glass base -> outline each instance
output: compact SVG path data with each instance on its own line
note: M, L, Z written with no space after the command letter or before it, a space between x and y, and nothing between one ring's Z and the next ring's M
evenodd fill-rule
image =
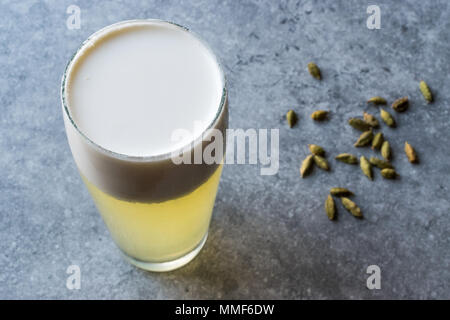
M207 239L208 233L206 233L200 243L191 251L185 255L181 257L171 261L163 262L159 262L155 263L138 260L122 252L125 259L129 262L137 267L148 271L157 272L165 272L174 270L179 268L185 265L195 258L200 251L203 247Z

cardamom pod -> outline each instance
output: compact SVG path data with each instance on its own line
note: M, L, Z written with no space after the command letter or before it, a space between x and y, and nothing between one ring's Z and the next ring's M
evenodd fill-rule
M328 196L325 202L325 210L327 215L330 220L334 220L336 216L336 209L334 201L331 195L328 195Z
M314 62L310 62L309 64L308 62L308 70L311 76L319 80L321 80L321 72L319 68Z
M375 150L375 149L379 150L381 147L384 141L384 137L382 133L380 132L378 132L374 137L372 141L372 149Z
M380 109L380 115L383 121L390 127L395 127L396 125L395 120L390 113L384 110L385 109Z
M317 110L311 114L311 118L316 121L322 121L326 119L328 115L328 111L322 110Z
M330 194L339 197L346 196L350 196L354 194L349 190L345 188L335 187L330 189Z
M348 124L354 128L361 131L367 131L371 129L371 125L359 118L351 118L348 120Z
M313 144L308 144L309 148L312 154L320 156L323 156L325 153L324 149L321 147L317 145Z
M408 160L412 163L416 163L418 162L418 158L416 153L413 147L407 142L405 142L405 145L404 150L408 158Z
M420 90L423 96L428 103L430 103L433 101L433 97L431 91L428 86L426 82L425 81L421 81L420 84Z
M308 155L303 161L300 168L300 173L302 178L309 174L313 166L313 155Z
M361 218L363 217L361 210L354 202L349 199L345 197L343 197L342 196L341 201L343 205L354 217Z
M386 99L383 99L385 98L378 96L376 96L371 98L366 102L368 103L372 103L376 105L386 105L387 103Z
M337 160L348 164L357 164L358 162L357 157L353 155L348 153L343 153L338 155L334 158Z
M369 161L366 157L362 156L360 158L360 166L363 173L371 180L373 180L372 167L371 163Z
M373 138L373 132L370 130L361 134L359 138L355 144L353 145L356 147L362 147L367 145L370 144Z
M381 150L381 154L384 159L388 161L391 159L391 150L389 142L386 140L385 140L382 145Z
M327 171L329 170L329 166L328 161L324 158L320 156L316 155L314 155L313 158L316 165L320 168Z
M408 97L403 97L396 100L392 103L392 107L395 111L400 112L406 111L409 105L409 102Z
M397 175L394 169L390 168L384 168L386 169L382 169L381 172L382 177L386 179L395 179L396 175Z
M379 123L377 119L372 115L366 112L364 112L363 115L364 121L370 125L371 127L376 128L379 126Z
M369 161L371 164L379 168L380 169L393 169L393 167L388 161L380 159L375 157L371 157Z
M287 122L290 128L291 128L296 124L297 120L298 119L296 114L293 110L289 110L286 115Z

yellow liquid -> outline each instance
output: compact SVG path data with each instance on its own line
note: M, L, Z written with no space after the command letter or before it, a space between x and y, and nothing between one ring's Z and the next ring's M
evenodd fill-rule
M200 242L207 233L223 165L220 165L209 179L189 194L175 199L157 203L143 203L120 200L102 191L83 177L84 181L96 204L113 238L122 251L131 257L141 261L154 262L162 262L174 260L192 251Z

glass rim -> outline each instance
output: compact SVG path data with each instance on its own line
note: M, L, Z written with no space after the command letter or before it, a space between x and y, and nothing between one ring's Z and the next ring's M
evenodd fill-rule
M67 116L71 124L79 135L90 145L96 149L112 157L124 160L140 162L154 162L168 159L174 154L179 154L190 146L189 150L192 150L197 144L203 140L202 137L204 133L213 128L216 123L220 118L224 110L227 99L227 91L226 78L224 74L221 62L209 45L196 33L184 26L170 21L159 19L133 19L118 22L104 27L93 33L85 40L81 44L76 50L69 60L65 67L61 83L61 100L65 115ZM147 156L141 156L129 155L111 150L104 147L94 141L90 138L80 129L71 115L66 98L66 82L73 63L80 51L84 49L94 38L102 33L106 32L110 29L121 25L137 23L144 23L146 22L153 22L172 25L185 31L192 35L205 46L216 62L222 82L222 93L218 109L214 117L205 129L201 132L200 136L192 140L181 147L177 148L172 151L165 153Z

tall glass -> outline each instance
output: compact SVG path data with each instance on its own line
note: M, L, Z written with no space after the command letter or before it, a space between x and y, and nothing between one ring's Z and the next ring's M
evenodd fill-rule
M205 129L202 134L173 152L148 156L127 155L107 148L84 131L77 121L69 104L68 91L76 97L77 90L71 91L69 79L78 60L85 50L96 50L93 41L118 26L143 23L166 24L183 32L192 33L183 27L159 20L134 20L121 22L107 27L94 34L84 42L69 62L63 75L61 93L64 121L69 144L78 170L115 242L129 262L141 268L151 271L168 271L181 267L193 259L200 251L206 240L216 194L222 169L222 161L209 164L202 162L201 164L175 163L172 158L172 154L188 155L192 160L197 151L201 154L213 139L211 129L216 129L223 135L223 155L225 152L225 134L228 123L227 91L222 70L217 62L223 85L220 89L220 102L215 108L215 116ZM200 40L207 50L215 57L205 43Z

